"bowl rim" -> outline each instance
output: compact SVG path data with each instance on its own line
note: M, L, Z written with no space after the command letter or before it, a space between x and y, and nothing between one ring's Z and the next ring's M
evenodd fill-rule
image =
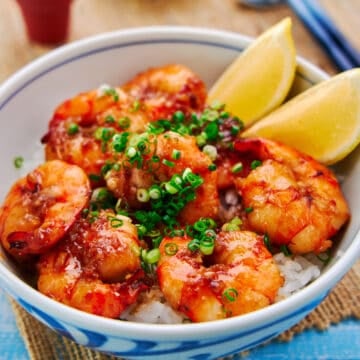
M347 251L317 279L303 289L286 299L254 312L235 317L202 323L180 324L149 324L109 319L80 311L51 299L40 293L22 280L0 263L0 279L9 285L8 287L21 298L36 308L44 310L56 318L61 314L62 321L70 325L83 327L97 332L118 335L128 338L140 339L140 338L168 340L193 339L194 330L199 337L214 337L219 338L233 332L234 329L240 330L256 328L260 329L262 324L269 324L273 322L287 314L293 314L301 310L309 312L345 274L356 261L360 252L360 233L358 229ZM85 52L91 53L93 49L99 46L103 49L112 44L123 42L127 39L145 38L150 39L154 37L165 39L170 42L176 42L178 38L189 39L196 37L202 39L210 45L221 41L228 49L230 43L239 42L248 47L253 38L230 31L188 26L146 26L136 28L124 29L100 34L82 39L60 47L42 56L20 69L5 81L0 88L0 110L13 98L5 95L12 93L21 83L20 92L34 74L39 74L45 66L48 72L56 65ZM309 74L317 81L325 80L328 76L325 72L301 57L297 56L299 70ZM309 299L317 300L312 307L304 307L304 304L309 304Z

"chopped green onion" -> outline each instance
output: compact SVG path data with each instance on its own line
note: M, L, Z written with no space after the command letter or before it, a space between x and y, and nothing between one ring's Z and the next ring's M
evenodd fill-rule
M217 223L211 218L204 218L206 219L202 219L207 223L208 228L213 229L217 227Z
M160 252L158 248L156 248L149 250L141 249L140 251L141 265L146 273L153 273L155 269L155 264L159 261L160 257Z
M137 150L133 147L129 147L126 152L126 156L131 159L135 157L137 154Z
M158 155L153 155L151 159L152 162L155 163L159 163L160 161L160 159Z
M178 223L177 222L174 218L174 217L167 214L166 213L163 217L163 222L168 226L174 226Z
M89 179L92 181L97 182L101 180L101 176L96 174L89 174Z
M148 190L142 188L137 190L137 200L140 202L147 202L151 199L150 198Z
M241 128L237 125L233 125L231 128L231 135L237 135L239 133L240 129Z
M173 114L172 119L173 121L178 123L182 123L185 119L185 116L183 112L181 111L177 111Z
M209 165L208 168L209 171L214 171L218 168L217 167L216 165L212 163L212 164Z
M237 163L233 166L231 170L233 174L234 173L238 173L242 171L243 169L243 164L240 162Z
M185 231L186 233L189 237L193 237L195 236L195 232L193 228L194 227L190 225L186 225Z
M238 295L238 291L234 288L227 288L223 293L223 298L231 302L233 302L237 299Z
M113 149L117 152L122 152L125 150L128 140L129 133L125 132L124 133L118 134L113 135L112 139L112 143Z
M113 165L112 163L108 162L107 162L102 166L101 170L101 174L104 176L112 169Z
M247 212L247 214L252 212L253 211L253 207L246 207L244 210L246 214Z
M115 163L114 165L113 163L112 169L116 171L119 171L121 166L120 165L119 163Z
M207 136L206 133L202 132L202 133L196 136L196 142L199 147L201 147L205 145L207 140Z
M171 122L168 120L164 119L160 119L159 121L158 119L158 122L164 129L165 130L167 131L171 129Z
M161 189L160 187L156 185L152 185L149 190L149 195L151 199L155 199L155 200L160 198L161 196Z
M172 195L177 193L180 190L170 182L166 182L164 186L167 193L172 194Z
M74 123L70 123L68 126L67 131L68 135L74 135L79 132L79 128L78 124Z
M148 236L152 238L154 238L160 236L161 234L160 230L155 229L150 231L149 231L145 234Z
M94 134L95 138L98 140L100 140L106 142L110 140L112 138L113 134L113 129L104 127L101 127L97 128Z
M89 213L89 209L88 208L84 208L81 213L82 218L86 218L87 217Z
M193 188L196 188L200 186L203 182L204 181L201 176L197 175L193 173L189 173L186 177L185 181L189 182Z
M132 112L136 112L136 111L140 110L141 106L141 104L139 100L135 100L132 105L132 109L131 110Z
M206 108L202 115L203 119L209 122L215 122L215 120L217 120L219 115L218 111L210 108Z
M291 256L291 252L288 247L284 244L282 244L281 246L280 244L280 249L283 253L284 255L288 257L289 256Z
M16 156L18 157L15 157L13 161L15 168L19 169L23 166L24 160L24 158L20 156Z
M235 217L229 222L233 223L231 224L242 225L243 222L242 221L239 217L235 216L237 217Z
M218 100L214 100L212 104L211 103L210 107L215 110L220 110L224 109L225 105L221 102Z
M95 222L98 219L99 213L98 211L91 211L89 212L88 221L91 223Z
M115 103L116 102L119 100L119 95L116 89L111 87L106 89L105 88L104 94L110 96L112 96Z
M186 180L188 175L191 174L192 174L192 172L191 168L187 168L183 171L182 178L185 182Z
M118 121L119 126L123 129L127 129L130 125L131 121L129 117L125 116L125 117L120 118Z
M147 263L150 264L154 264L158 262L160 258L160 250L157 248L153 248L155 249L152 249L146 253L146 258L145 258Z
M170 202L165 210L167 214L174 217L182 210L185 205L185 202L180 199L181 200L175 201L177 202L173 201Z
M269 251L272 251L272 247L270 239L268 235L266 234L265 233L264 238L263 240L265 245Z
M214 121L212 122L211 122L205 127L204 131L206 135L206 139L209 140L216 140L218 136L219 132L219 128L218 124Z
M193 113L190 115L191 121L194 125L197 125L199 123L199 119L196 113Z
M171 178L171 182L177 185L178 185L178 186L183 184L183 181L181 176L177 174L176 174Z
M141 224L136 224L136 226L139 238L141 238L146 234L147 230L145 226Z
M160 134L164 132L166 130L156 122L154 122L147 125L147 132L151 134Z
M107 198L109 191L104 187L98 187L100 188L96 188L93 192L91 198L92 201L101 201Z
M201 238L200 242L200 246L199 248L201 252L205 255L211 255L213 253L214 247L214 242L208 241L203 241Z
M251 162L251 169L253 170L258 167L262 165L262 161L258 160L255 160Z
M170 256L172 256L176 254L178 250L178 245L175 243L167 243L164 248L166 254Z
M200 247L200 240L195 238L191 240L188 244L188 249L193 252L197 251Z
M107 115L105 118L105 122L111 124L109 123L114 123L115 121L115 120L114 116L110 115Z
M162 162L163 164L169 167L174 167L175 165L175 163L166 159L163 159Z
M241 131L244 127L244 123L241 119L236 116L235 116L231 119L237 123L237 126L241 127L240 128Z
M116 200L113 194L105 187L101 187L94 189L94 190L91 196L91 201L90 203L93 208L100 209L106 209L113 208L114 205Z
M148 152L147 149L148 149L148 145L147 141L143 140L142 140L137 143L137 148L141 154L144 154Z
M111 217L109 218L110 222L110 223L113 228L117 228L122 226L123 224L123 220L115 217Z
M212 229L207 229L204 233L204 237L209 240L212 240L214 242L216 238L216 232Z
M194 229L200 232L204 232L208 227L208 225L206 221L202 219L194 223L193 228L194 226Z
M230 117L230 113L226 111L222 111L220 114L220 118L223 119L229 118Z
M128 207L128 206L127 202L120 198L116 202L114 210L119 214L123 214L125 215L127 211Z
M238 231L241 229L242 221L239 217L236 216L227 223L226 223L222 226L222 230L225 231Z
M240 229L239 225L229 222L230 223L226 223L222 226L222 230L227 232L234 231L239 231Z
M174 149L172 153L172 159L177 160L179 160L181 156L181 151L180 151L176 149Z
M172 237L177 237L177 236L181 237L185 235L185 231L182 229L174 229L173 231L172 229L169 235Z
M217 150L215 146L211 145L205 145L202 150L205 154L207 154L212 161L215 161L217 157Z

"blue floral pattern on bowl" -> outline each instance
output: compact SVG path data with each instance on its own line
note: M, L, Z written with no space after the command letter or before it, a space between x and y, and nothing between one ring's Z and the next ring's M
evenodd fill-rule
M169 359L169 355L175 353L179 355L182 359L205 360L214 359L214 355L221 356L225 356L240 352L253 347L271 339L301 319L321 302L325 296L322 296L289 315L273 321L265 325L256 327L248 331L242 331L225 337L220 334L212 339L171 342L160 341L160 342L130 339L120 336L108 336L85 329L66 323L60 319L52 317L21 299L17 299L17 302L29 313L46 325L60 334L84 346L112 355L125 357L128 359L142 359L146 357L155 357L159 359ZM112 351L114 342L119 350L117 351ZM227 352L227 348L232 350Z

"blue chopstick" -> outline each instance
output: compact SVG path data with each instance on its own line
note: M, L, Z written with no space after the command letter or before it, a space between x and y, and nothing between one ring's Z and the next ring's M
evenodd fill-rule
M313 34L320 42L332 59L340 71L344 71L356 67L360 67L360 55L358 51L352 47L349 43L328 17L325 14L315 0L287 0L288 4L290 5L297 15Z
M332 20L325 13L316 0L304 0L306 4L311 11L318 20L327 30L338 44L338 45L342 47L348 56L354 63L355 67L360 67L360 52L356 50L334 24Z

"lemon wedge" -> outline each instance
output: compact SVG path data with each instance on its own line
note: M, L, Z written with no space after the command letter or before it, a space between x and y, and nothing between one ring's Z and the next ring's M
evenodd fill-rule
M294 43L291 30L292 23L290 18L285 18L258 37L249 47L245 49L225 71L219 78L209 91L208 100L208 105L216 101L226 104L226 110L236 115L244 122L245 126L250 125L282 103L288 93L294 79L296 66L296 55Z
M250 137L259 136L280 141L310 155L320 162L330 165L344 158L360 143L360 68L356 68L337 75L310 88L292 99L242 133L241 137Z

